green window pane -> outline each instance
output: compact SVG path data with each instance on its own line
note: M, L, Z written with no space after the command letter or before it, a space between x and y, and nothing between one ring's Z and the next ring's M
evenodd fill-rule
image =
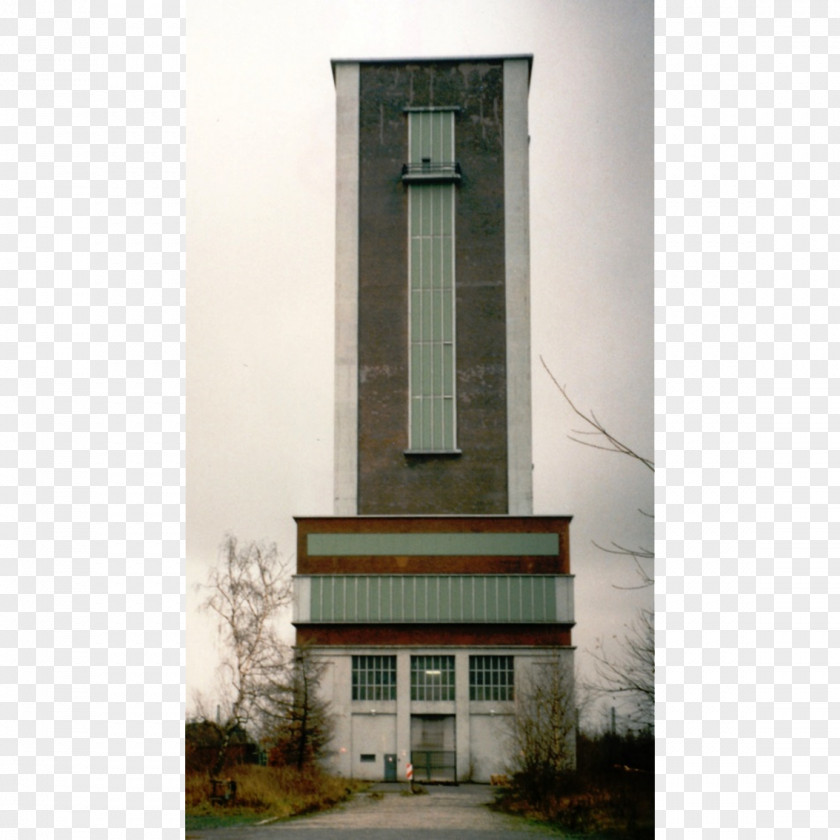
M442 255L441 264L441 286L446 289L451 289L453 282L453 240L451 235L442 239L441 246Z
M529 616L533 614L534 595L532 582L529 578L525 578L521 581L523 613L525 616Z
M417 614L415 606L415 582L413 578L405 578L403 585L403 609L406 620L413 620Z
M432 248L433 244L431 238L427 237L423 237L420 241L421 263L421 285L423 289L430 289L432 286L432 282L434 267Z
M409 426L411 449L455 449L454 388L455 384L454 319L454 184L422 183L409 186L410 223L409 227L410 329L410 377L411 413ZM429 157L432 163L451 163L454 158L454 114L450 110L409 113L410 160L418 163Z
M433 394L436 396L442 392L443 368L443 346L437 343L431 344L432 358L432 371L433 383L437 386L433 390Z
M451 590L451 608L453 615L458 614L461 608L462 600L463 599L462 584L463 578L459 576L451 578L450 592Z
M510 583L507 578L503 578L498 581L497 587L498 595L498 607L499 611L498 620L503 621L510 620L511 611L510 608Z
M442 114L438 113L433 113L431 122L432 136L431 140L432 144L431 148L433 161L439 161L443 160L442 131Z
M419 235L421 230L422 212L422 191L414 189L409 189L409 196L410 233L412 237Z
M423 396L431 396L431 345L424 343L421 347L421 358L422 388L421 392Z
M423 432L423 407L424 401L422 396L414 400L413 405L413 427L414 435L413 440L418 448L422 448Z
M431 306L432 310L431 317L431 339L436 342L440 342L443 337L443 301L441 292L436 289L432 292L431 299Z
M422 127L422 121L416 117L420 116L416 114L409 114L409 135L410 157L410 162L418 162L420 159L420 134Z
M422 314L421 333L417 338L422 341L427 342L431 340L432 336L432 324L433 320L432 301L433 294L431 289L425 288L422 294Z
M442 323L443 327L443 331L442 338L444 342L452 342L454 338L453 300L451 294L444 294L442 299L443 305ZM450 362L455 361L452 358Z
M393 620L394 613L393 610L393 580L389 578L382 578L380 581L380 614L383 621L388 621Z
M422 254L421 249L417 247L416 240L413 239L410 251L410 271L411 289L414 290L421 288L422 282Z
M491 578L486 580L485 589L485 601L488 618L492 620L498 620L498 586L496 578Z
M522 620L521 589L521 582L518 578L510 581L510 594L509 598L510 610L510 619L514 621Z
M455 193L453 188L441 188L442 203L441 208L441 233L452 236L453 232L453 202Z
M422 363L422 354L423 344L416 343L411 345L411 364L412 368L411 383L411 393L413 399L422 395L422 374L423 370Z
M443 395L447 397L452 397L454 393L454 347L450 344L445 344L442 346L443 360Z
M454 160L453 140L454 134L454 113L449 113L441 114L442 120L442 142L443 154L446 160Z
M423 429L422 446L425 450L433 448L432 428L433 420L433 413L432 415L433 404L431 399L425 398L423 405Z
M381 612L380 587L380 579L375 577L368 580L368 602L367 613L375 620L380 620Z
M423 306L422 293L416 289L411 292L411 334L414 341L418 339L422 330L422 316Z
M434 206L434 216L433 231L435 235L440 236L448 232L444 225L444 204L445 206L448 191L446 187L440 186L434 187L434 195L435 199Z
M454 419L454 400L450 397L443 399L444 407L444 415L443 419L444 429L444 436L443 449L455 449Z
M435 438L434 447L437 451L446 449L446 444L444 431L443 412L443 399L439 397L435 397Z

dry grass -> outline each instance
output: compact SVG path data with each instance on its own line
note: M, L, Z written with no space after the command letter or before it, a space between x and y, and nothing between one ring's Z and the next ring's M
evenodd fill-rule
M236 781L237 790L235 802L215 806L210 802L211 784L209 776L203 773L187 773L185 787L185 810L188 818L208 817L285 818L331 807L365 786L361 782L327 776L313 768L298 772L295 768L242 765L226 771L225 777Z

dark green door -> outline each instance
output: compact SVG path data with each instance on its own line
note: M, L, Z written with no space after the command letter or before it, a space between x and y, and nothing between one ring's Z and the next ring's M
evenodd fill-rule
M397 758L396 754L384 754L384 781L389 782L397 782Z

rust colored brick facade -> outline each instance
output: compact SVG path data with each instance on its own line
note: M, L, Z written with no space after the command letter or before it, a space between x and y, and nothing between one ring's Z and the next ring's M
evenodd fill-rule
M501 61L454 61L430 63L364 63L360 70L359 299L359 376L358 513L473 514L507 513L507 474L503 132L503 65ZM456 327L458 444L462 454L448 456L408 455L408 379L407 190L401 180L401 167L408 159L407 106L459 106L455 119L455 155L463 173L456 191L455 228Z
M569 535L570 516L522 517L504 516L452 517L366 516L362 517L297 517L297 572L302 574L570 574ZM391 534L420 533L433 534L446 532L516 534L523 532L557 534L559 549L557 555L477 556L311 556L308 550L308 539L311 534Z
M384 647L389 646L466 647L489 646L514 647L552 647L569 646L571 642L571 628L566 625L496 625L476 624L454 625L312 625L300 626L297 631L297 643L324 646Z

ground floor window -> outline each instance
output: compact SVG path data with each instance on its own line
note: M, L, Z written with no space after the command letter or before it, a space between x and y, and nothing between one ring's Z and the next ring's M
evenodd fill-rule
M470 699L474 701L512 701L514 697L514 683L513 656L491 655L470 656Z
M455 701L455 656L437 655L411 657L411 699L419 701Z
M396 700L396 656L380 655L353 655L352 660L352 700L383 701Z

